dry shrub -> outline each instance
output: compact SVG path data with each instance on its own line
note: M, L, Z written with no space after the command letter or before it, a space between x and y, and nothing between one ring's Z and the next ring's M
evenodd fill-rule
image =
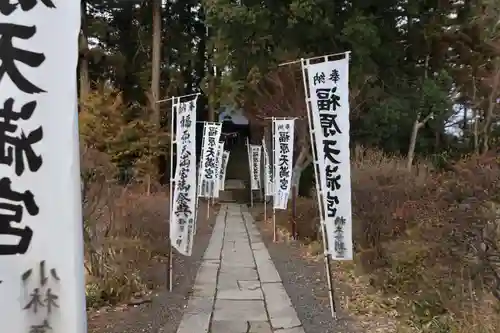
M363 275L375 290L384 294L381 304L396 294L399 301L390 306L401 313L409 325L419 332L497 332L500 325L499 307L500 293L500 157L496 154L467 158L453 165L445 172L439 172L423 161L414 166L412 172L407 172L405 160L396 156L388 156L378 151L357 147L353 155L352 172L353 222L356 256L356 273ZM317 212L315 200L301 199L297 201L298 225L303 230L313 230L317 223ZM307 236L312 233L305 232L299 236ZM363 302L355 299L351 302ZM301 224L309 224L306 228Z
M371 164L363 163L354 167L353 178L354 215L360 230L356 230L356 237L365 248L358 248L359 259L365 271L370 273L373 285L389 294L396 294L402 298L404 307L411 309L409 324L421 332L493 332L498 320L491 305L495 294L497 298L500 290L500 231L500 211L494 201L498 200L500 173L496 156L481 156L467 159L454 165L451 171L439 173L424 165L417 166L412 172L404 171L403 161L394 157L381 158L377 164L372 157L368 158ZM366 250L375 253L367 261Z
M296 226L296 232L298 233L300 240L308 244L312 242L320 240L319 218L318 213L318 209L316 201L309 198L302 197L298 197L296 201L296 214L295 218ZM288 209L288 210L275 210L276 218L276 224L278 228L282 229L283 232L291 236L291 225L293 218L292 210ZM265 217L260 206L255 211L256 218L261 220ZM272 203L267 206L267 215L268 223L271 223L272 211ZM289 208L292 206L289 203Z
M296 201L296 220L297 232L301 238L305 239L310 242L320 239L320 230L318 227L320 222L319 217L317 213L318 209L317 203L315 201L306 199L307 198L298 197Z
M153 282L143 273L147 271L147 265L154 263L155 259L166 256L167 208L166 194L161 192L149 195L144 192L143 186L118 186L109 175L112 165L106 162L106 155L88 149L83 155L84 175L83 180L85 253L87 276L87 296L89 306L94 306L122 301L146 293Z
M88 100L83 103L80 114L82 148L81 154L84 232L85 242L85 260L87 275L87 298L89 306L95 306L123 301L147 292L155 282L148 275L147 265L151 265L166 255L167 210L168 202L160 186L155 186L159 191L149 195L150 187L142 183L152 177L147 177L155 169L152 160L162 153L161 135L156 135L157 131L143 120L146 115L138 114L131 120L124 116L131 111L123 105L119 94L102 89L91 94ZM124 166L132 170L132 180L125 186L118 183L119 168L123 170Z
M356 251L361 253L361 259L367 267L383 264L385 260L385 255L382 245L383 241L399 237L407 228L409 223L415 219L415 208L417 201L422 203L422 199L434 190L435 186L430 180L431 168L424 164L417 164L412 173L408 173L404 161L395 156L387 156L378 151L357 147L354 153L354 159L352 169L352 195L355 242Z
M109 161L118 169L114 171L128 172L127 178L145 181L149 181L151 175L156 171L158 158L164 155L168 150L168 134L158 130L157 125L150 121L148 110L137 105L127 105L122 102L122 93L102 87L98 90L92 91L87 100L81 103L81 110L79 114L80 138L85 146L104 153L109 157Z

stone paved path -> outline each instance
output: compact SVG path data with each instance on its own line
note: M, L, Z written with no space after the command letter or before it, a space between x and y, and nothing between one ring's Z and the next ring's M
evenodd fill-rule
M226 204L221 206L209 245L206 251L195 282L192 295L189 300L177 333L305 333L283 284L250 214L244 206L236 204Z

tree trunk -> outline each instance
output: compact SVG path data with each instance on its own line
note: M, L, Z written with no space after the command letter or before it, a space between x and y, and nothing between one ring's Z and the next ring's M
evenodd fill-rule
M497 105L498 88L500 81L500 59L497 58L495 62L495 72L491 88L491 91L488 98L488 107L486 111L484 127L483 128L483 136L482 141L483 145L482 150L482 154L486 153L489 149L489 141L491 129L493 118L493 114Z
M418 108L417 116L413 126L410 141L408 152L407 161L407 170L411 171L412 166L415 152L417 138L419 129L432 117L432 113L425 117L424 121L420 121L421 111L425 97L423 91L424 85L428 77L428 69L430 56L428 54L425 59L424 72L421 83L420 102Z
M301 176L306 167L309 165L312 159L309 153L308 144L303 144L292 171L291 197L292 213L291 219L292 229L292 238L295 240L298 236L296 222L296 203L299 190Z
M410 142L407 157L407 167L408 171L410 171L412 167L414 156L416 144L417 137L420 126L419 125L419 118L418 116L413 125Z
M294 166L292 173L292 186L296 187L297 192L298 194L299 190L300 180L303 172L312 161L312 157L309 152L308 146L304 145L301 149Z
M160 130L160 122L161 118L160 111L160 105L156 102L159 100L160 90L160 76L161 54L161 0L152 0L152 16L153 22L152 45L152 67L151 90L151 97L150 101L153 114L153 120L156 125Z
M215 62L214 63L215 54L217 51L215 47L208 51L209 56L207 60L208 66L208 98L208 122L215 122L215 113L217 106L217 73L218 71ZM209 41L211 36L211 31L207 26L206 28L207 41Z
M216 99L216 79L215 75L211 74L210 73L209 80L209 87L208 108L208 113L209 111L208 117L208 121L211 122L215 122L215 111L217 102Z
M152 34L152 65L151 88L151 92L149 100L152 113L152 122L156 125L158 134L160 133L162 124L161 123L160 104L158 103L160 96L161 53L161 24L162 16L161 18L162 2L159 0L152 0L152 23L153 27ZM166 156L159 156L155 164L157 165L157 173L156 177L159 182L165 182L164 178L166 173ZM151 175L149 175L147 180L148 184L148 191L150 191Z
M479 153L479 135L478 131L479 125L479 118L477 109L474 109L473 112L474 117L473 126L473 147L475 155L478 155Z
M435 145L434 149L436 153L440 151L441 141L441 132L438 130L436 130L435 135Z
M86 0L81 0L81 32L79 46L80 57L79 58L80 62L79 67L80 93L80 101L84 101L87 99L90 92L90 82L89 73L88 54L89 50L88 41L87 13Z
M197 51L197 56L196 62L194 66L195 71L195 75L197 79L195 83L195 87L200 87L200 86L205 75L206 57L206 47L207 39L206 28L207 27L203 26L198 30L197 35L200 40ZM200 14L204 19L204 11ZM203 11L203 7L201 7L200 11Z

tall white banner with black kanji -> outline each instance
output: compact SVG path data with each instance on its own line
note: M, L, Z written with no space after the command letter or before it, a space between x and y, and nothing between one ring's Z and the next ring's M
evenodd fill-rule
M262 140L262 144L264 159L264 190L265 196L269 196L273 195L273 184L272 173L272 169L266 144L265 139L264 137Z
M285 120L273 119L273 126L274 154L273 162L274 192L273 208L278 209L286 210L290 192L293 163L294 135L294 120L287 119Z
M197 97L193 100L180 103L173 104L173 113L175 113L176 125L175 131L176 159L174 185L174 191L170 224L170 238L173 247L182 254L186 256L191 256L192 252L196 223L196 134L196 103Z
M219 197L219 193L221 189L220 184L220 179L222 172L221 167L222 169L222 162L224 150L224 142L219 142L218 146L217 155L217 162L216 173L215 178L216 178L214 194L214 198L218 198Z
M80 1L0 1L0 114L1 120L0 183L0 319L2 332L26 333L31 332L63 332L86 333L85 294L82 223L82 184L80 176L77 89L78 38L80 31Z
M221 171L219 179L220 179L220 190L223 191L225 190L225 184L227 167L230 155L230 152L228 151L224 151L222 156L222 160Z
M307 71L308 86L310 94L310 107L312 120L314 143L316 147L318 168L320 181L318 185L323 207L324 214L323 218L326 225L329 248L332 258L336 260L352 260L353 256L352 233L351 190L349 138L350 125L349 120L349 98L348 91L349 61L348 56L342 60L330 61L304 66Z
M199 196L207 198L213 198L217 184L216 183L220 181L216 174L217 162L217 153L219 146L219 141L221 134L221 123L205 123L204 132L204 137L202 150L201 173L201 178L199 192Z
M197 222L197 216L199 204L199 200L201 188L202 171L201 166L202 161L203 157L201 155L200 158L197 164L197 168L196 185L197 190L196 191L196 204L195 225ZM205 128L203 134L204 135L205 133Z
M249 145L250 160L249 162L250 166L251 182L251 190L260 190L261 186L261 145Z

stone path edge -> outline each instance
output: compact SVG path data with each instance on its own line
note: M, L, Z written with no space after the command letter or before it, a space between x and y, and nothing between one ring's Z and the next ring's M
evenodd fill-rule
M218 278L220 267L224 235L226 224L227 206L222 205L219 210L209 243L206 249L193 286L193 293L189 299L182 318L176 333L205 333L209 332L213 312L215 305L215 301ZM205 289L200 286L213 285L213 293L207 295ZM198 320L201 315L202 319L201 322ZM193 327L198 328L193 332Z
M259 231L252 216L245 205L242 211L242 215L249 238L250 245L252 250L264 296L266 310L274 332L287 333L305 333L303 328L292 303L283 285L282 280L275 266ZM283 308L283 302L287 305Z

